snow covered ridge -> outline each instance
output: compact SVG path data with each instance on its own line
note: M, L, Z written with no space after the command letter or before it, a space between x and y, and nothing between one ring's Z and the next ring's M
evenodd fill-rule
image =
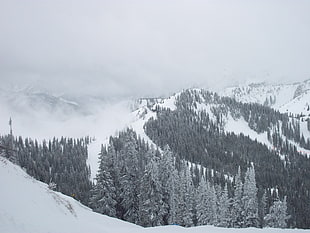
M43 233L47 232L68 233L83 233L88 232L97 233L126 233L153 232L167 233L173 232L180 233L184 232L193 233L202 233L209 232L220 233L249 232L259 232L264 233L283 232L288 233L309 232L304 230L283 229L256 229L252 228L246 229L231 229L219 228L211 226L205 226L189 228L184 228L176 226L170 226L150 228L143 228L136 225L95 213L75 200L60 193L49 190L46 184L40 182L35 180L29 176L20 168L2 157L0 157L0 184L1 188L0 197L0 233Z
M262 83L245 85L241 85L227 88L218 93L221 95L235 98L238 101L245 103L257 103L265 105L272 107L281 112L286 112L296 114L300 114L309 115L310 113L309 107L310 103L310 79L303 82L296 83L290 84L272 84Z

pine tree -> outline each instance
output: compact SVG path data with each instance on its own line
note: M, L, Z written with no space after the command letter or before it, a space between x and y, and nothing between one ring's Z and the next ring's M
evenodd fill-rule
M208 192L208 203L207 207L208 219L208 224L215 225L216 225L218 220L217 203L217 198L216 191L214 185L210 185L210 183L207 184L208 190L207 188Z
M264 218L266 214L267 198L266 194L266 190L265 190L262 196L259 201L258 210L259 226L260 227L262 228L265 227L265 223Z
M202 177L198 187L197 196L197 208L196 206L197 214L197 225L207 225L208 223L208 211L207 206L208 202L207 191L207 184L204 177Z
M161 210L162 202L161 185L159 179L158 166L157 162L154 156L146 166L144 174L141 181L141 187L139 196L140 206L139 213L140 217L139 218L139 224L143 226L157 226L162 224L162 220L163 218Z
M160 170L159 177L161 185L161 191L163 198L162 208L163 220L163 224L167 225L168 224L174 224L176 221L176 208L177 204L176 189L177 183L176 185L178 175L176 169L174 165L174 158L172 153L168 145L164 148L162 159L160 161L159 172Z
M257 194L257 190L255 176L255 171L253 166L251 166L247 171L245 175L244 190L242 200L244 210L244 214L245 218L244 227L257 227L258 225L258 209Z
M217 217L218 215L218 221L217 225L221 227L228 227L231 220L230 219L231 217L229 213L229 204L230 206L228 194L227 184L225 184L225 186L223 190L220 194L218 204L218 212Z
M96 178L97 183L96 184L91 191L91 196L89 204L94 211L114 217L116 216L116 198L115 189L112 177L110 172L113 168L112 160L108 155L105 148L102 146L101 152L99 169Z
M177 210L177 224L188 227L193 225L193 187L192 180L188 166L183 162L181 171L180 172L179 182L178 197L179 198Z
M238 228L244 226L244 222L245 222L243 205L242 201L243 191L243 185L241 177L241 169L239 166L238 171L238 173L236 174L234 183L235 185L233 202L232 211L232 226Z
M269 213L270 214L267 214L265 218L266 226L276 228L286 228L287 226L287 221L290 217L287 213L287 203L286 198L285 196L283 201L279 200L276 200L270 208Z
M140 172L138 164L139 159L138 158L138 152L136 149L137 147L134 133L131 131L127 131L129 132L125 135L124 142L124 146L120 152L120 157L124 159L123 164L121 168L120 175L120 181L121 191L120 195L121 201L121 205L124 212L123 214L123 218L128 221L134 223L138 223L139 219L139 200L138 196L140 192L139 188L140 186L139 178L140 176Z

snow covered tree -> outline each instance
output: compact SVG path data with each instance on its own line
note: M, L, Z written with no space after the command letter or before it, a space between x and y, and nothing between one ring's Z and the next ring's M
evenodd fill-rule
M154 155L146 166L144 174L141 181L141 187L139 197L140 204L139 207L140 208L139 213L140 215L139 220L139 224L143 226L157 226L162 224L162 220L163 218L161 209L162 205L162 200L161 185L159 180L158 165L157 161L156 161Z
M227 227L229 226L231 215L230 217L229 210L229 206L230 206L228 194L227 184L225 184L225 186L221 193L220 192L218 203L218 214L217 212L218 221L217 226L223 227Z
M121 166L120 177L120 185L122 189L120 195L121 201L121 205L124 211L123 218L128 221L134 223L138 223L139 219L139 200L138 196L140 191L139 190L140 182L139 184L140 172L138 162L139 161L137 148L135 137L133 132L129 131L124 137L123 142L124 144L122 149L120 152L120 157L123 158L123 165Z
M259 223L259 227L263 228L265 225L264 218L266 214L267 201L266 190L265 190L262 196L259 201L258 206L258 211Z
M207 218L208 224L215 225L217 224L217 218L218 220L217 211L217 198L216 191L214 185L210 185L209 181L207 184L207 199L208 197L207 206L207 210L208 220Z
M112 177L110 172L113 168L112 158L108 156L105 148L102 146L101 152L99 169L96 178L97 183L96 183L91 191L91 196L89 204L94 211L110 216L115 217L116 215L116 200L115 189Z
M177 218L177 224L188 227L193 225L193 207L194 209L193 202L194 204L193 197L193 185L192 180L188 166L183 161L182 167L180 172L179 181L178 197Z
M231 225L236 228L241 227L244 225L245 219L244 214L242 201L243 191L243 185L241 177L241 169L239 166L238 171L238 172L235 177L234 184L235 185L233 203L231 213L232 217L232 221Z
M208 201L207 194L207 185L206 181L204 177L202 177L198 187L197 194L197 204L196 208L197 212L197 225L207 225L208 223L208 218L207 213L208 215L207 202Z
M206 181L204 177L202 177L198 187L197 194L196 208L197 212L197 225L216 225L218 220L217 197L216 192L214 186L209 183L211 182Z
M245 218L244 227L258 227L258 207L257 194L257 190L255 176L255 171L253 166L251 166L251 167L247 169L245 176L244 188L242 200L243 205L243 209Z
M163 155L160 161L159 171L159 177L161 184L161 192L163 196L162 210L163 218L163 224L174 224L176 221L176 214L177 198L176 194L177 184L177 175L178 177L177 171L174 164L174 158L172 153L168 145L164 147Z
M286 198L285 196L283 201L280 200L276 200L270 208L269 212L270 213L266 215L265 220L266 226L276 228L286 228L287 226L287 221L290 217L287 213L287 203Z

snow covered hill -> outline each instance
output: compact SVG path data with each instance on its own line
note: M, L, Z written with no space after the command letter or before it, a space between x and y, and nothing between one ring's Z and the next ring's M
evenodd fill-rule
M21 168L13 164L0 156L0 184L1 188L0 197L0 232L6 233L15 232L19 233L26 232L32 233L53 232L82 232L113 232L117 233L122 232L137 232L140 227L118 220L97 214L92 211L75 200L60 193L51 191L46 184L40 182L35 180L24 172Z
M50 190L47 185L35 180L28 175L19 167L13 164L4 158L0 156L0 233L43 233L47 232L68 233L88 232L97 233L137 233L141 232L168 233L172 232L179 233L183 232L192 233L215 232L213 233L255 232L265 233L280 232L288 233L309 232L304 230L256 229L226 229L207 226L188 228L184 228L176 226L170 226L150 228L143 228L139 226L116 219L95 213L72 198Z
M241 102L246 103L257 103L270 106L284 113L286 112L296 114L300 114L309 115L310 113L309 107L310 103L310 80L305 80L307 81L290 84L273 84L261 83L245 85L241 85L227 88L220 92L219 93L220 95L232 97Z

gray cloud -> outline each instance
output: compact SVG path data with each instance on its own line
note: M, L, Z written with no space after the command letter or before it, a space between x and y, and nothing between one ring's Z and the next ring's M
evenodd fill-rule
M144 1L140 0L126 1L94 0L90 1L74 0L55 0L51 1L31 0L0 0L0 78L2 83L17 84L34 83L39 86L65 92L88 93L107 95L159 95L190 86L214 86L219 88L225 85L243 82L247 80L260 81L300 81L310 77L310 2L306 0L256 0L252 1L240 0L232 1L228 0L182 1L172 0Z

